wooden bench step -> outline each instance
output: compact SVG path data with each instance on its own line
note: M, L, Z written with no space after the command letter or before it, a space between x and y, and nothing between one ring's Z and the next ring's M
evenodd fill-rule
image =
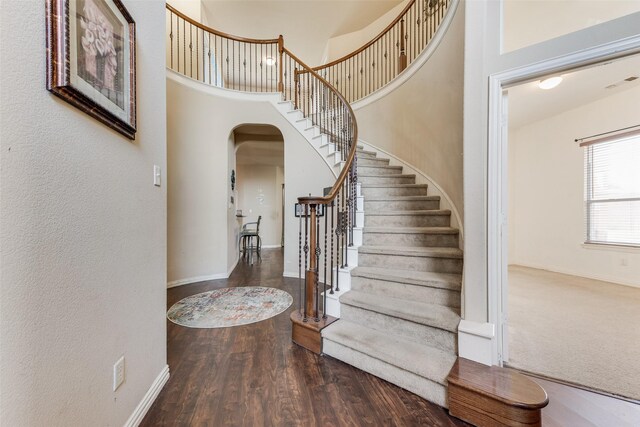
M448 402L450 414L479 427L510 426L510 427L541 426L541 411L548 403L548 398L544 389L534 381L512 370L495 366L488 366L463 358L458 358L448 377Z

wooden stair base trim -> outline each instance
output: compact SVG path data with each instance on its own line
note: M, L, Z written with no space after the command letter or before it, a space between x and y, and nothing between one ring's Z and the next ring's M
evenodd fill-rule
M450 415L461 419L479 427L492 426L541 426L542 421L541 411L548 403L548 396L542 387L532 380L514 371L496 366L488 366L463 358L458 358L448 377L448 402Z
M337 318L330 316L326 316L326 318L320 318L318 322L312 318L307 318L306 323L303 319L303 315L302 310L295 310L290 316L292 323L292 341L297 344L317 354L322 354L322 341L321 330L337 320Z

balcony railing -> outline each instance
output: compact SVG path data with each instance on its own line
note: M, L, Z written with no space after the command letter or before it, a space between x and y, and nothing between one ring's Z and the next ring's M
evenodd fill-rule
M418 58L433 38L444 19L453 0L412 0L392 22L372 40L353 52L326 64L312 68L329 82L344 95L347 101L354 102L378 90L393 80Z

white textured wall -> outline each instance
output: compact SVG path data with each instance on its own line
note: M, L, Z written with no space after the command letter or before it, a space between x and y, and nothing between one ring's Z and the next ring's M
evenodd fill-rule
M506 52L525 47L598 24L632 13L640 11L640 1L635 0L507 0L504 3L504 34L503 38L504 48Z
M409 0L403 0L403 1L381 16L360 30L337 36L331 38L327 41L327 45L325 49L326 55L326 63L330 62L354 51L370 41L377 36L399 15L409 2Z
M584 213L584 150L574 139L630 126L637 124L640 110L640 87L636 87L549 118L511 130L509 136L510 160L509 164L510 200L509 223L509 263L522 265L586 277L632 285L640 287L640 249L608 247L597 245L584 246L585 230ZM527 101L523 99L510 99L510 103Z
M231 171L228 160L229 136L233 129L242 124L268 124L277 127L284 137L285 164L285 271L297 271L298 257L298 226L293 207L297 197L309 194L321 195L323 188L334 183L335 178L320 156L300 133L283 116L268 98L275 96L266 94L262 99L254 94L247 95L208 86L167 71L167 109L168 170L168 283L190 279L227 276L229 266L233 266L238 255L228 227L236 227L235 206L229 207L228 198L230 194L229 180Z
M459 213L463 215L463 191L462 178L463 158L462 153L464 22L464 7L459 6L451 25L437 49L422 67L401 86L382 98L363 107L355 104L359 133L359 138L392 154L408 162L431 177L448 194Z
M123 1L137 24L137 56L138 134L133 143L45 90L45 2L28 0L0 2L0 61L1 65L0 144L0 265L0 426L74 426L123 425L166 364L165 306L166 302L166 187L153 187L153 164L165 167L165 91L164 2L127 0ZM123 354L126 359L126 381L117 392L112 392L112 366Z

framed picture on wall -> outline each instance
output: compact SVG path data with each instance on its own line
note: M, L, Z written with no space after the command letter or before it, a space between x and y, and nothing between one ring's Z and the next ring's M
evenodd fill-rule
M46 0L47 44L47 89L67 102L131 139L135 139L136 127L136 79L135 24L132 18L120 0Z

